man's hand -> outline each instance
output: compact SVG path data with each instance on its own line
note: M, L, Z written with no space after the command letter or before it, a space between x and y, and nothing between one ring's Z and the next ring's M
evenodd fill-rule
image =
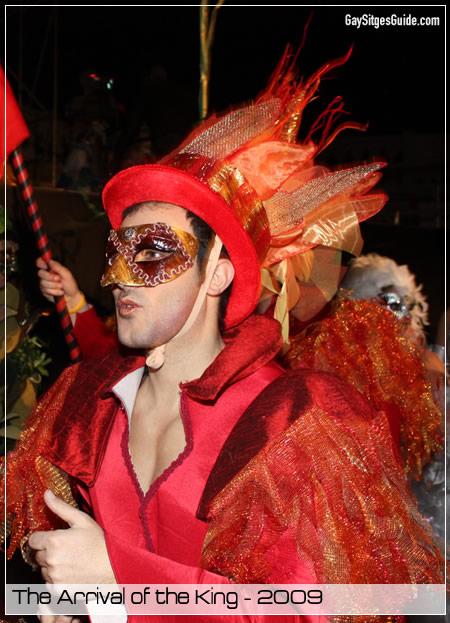
M47 583L56 584L115 584L116 582L107 551L103 530L94 520L85 513L73 507L54 495L51 491L47 490L44 495L45 502L49 509L69 524L70 528L66 529L50 531L38 531L32 534L29 539L29 545L35 552L35 559L41 570L43 578Z
M69 269L58 262L54 260L50 260L49 265L40 257L35 261L38 268L39 286L44 297L53 304L55 296L65 296L66 302L68 309L74 309L82 298L77 282Z

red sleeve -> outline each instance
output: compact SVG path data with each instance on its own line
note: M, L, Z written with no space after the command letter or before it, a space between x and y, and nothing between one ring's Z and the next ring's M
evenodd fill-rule
M77 314L73 329L74 335L84 359L100 356L118 347L118 340L115 332L111 331L99 317L93 307L88 310Z

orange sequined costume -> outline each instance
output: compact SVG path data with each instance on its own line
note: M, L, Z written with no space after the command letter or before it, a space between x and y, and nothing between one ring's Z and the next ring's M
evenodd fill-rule
M430 462L435 454L443 451L443 417L433 397L432 387L424 365L423 348L411 337L409 331L409 320L397 318L393 313L376 301L338 298L331 302L321 317L292 338L290 349L283 359L283 363L289 368L306 367L335 373L347 380L372 403L376 410L386 412L396 449L401 451L406 469L415 479L420 479L424 465Z

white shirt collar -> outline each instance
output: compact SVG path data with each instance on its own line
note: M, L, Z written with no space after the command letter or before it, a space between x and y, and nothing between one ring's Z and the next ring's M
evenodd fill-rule
M136 399L137 392L141 383L143 374L146 366L144 366L133 371L120 380L120 381L113 386L112 390L121 401L125 408L127 413L129 423L130 423L135 401Z

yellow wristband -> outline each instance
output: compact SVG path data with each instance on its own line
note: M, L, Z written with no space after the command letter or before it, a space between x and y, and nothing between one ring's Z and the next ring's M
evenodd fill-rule
M81 299L79 303L73 309L69 309L69 314L72 314L77 312L86 304L86 300L84 295L83 292L80 291L81 297Z

